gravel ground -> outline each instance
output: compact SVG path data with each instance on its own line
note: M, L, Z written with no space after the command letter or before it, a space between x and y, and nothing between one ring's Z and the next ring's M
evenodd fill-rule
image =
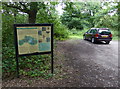
M79 86L82 87L118 87L118 41L111 41L111 43L109 44L100 43L94 44L88 41L82 40L70 40L60 44L61 47L65 49L64 50L66 58L69 58L66 63L67 65L71 67L75 70L77 70L79 71L78 75L76 72L73 74L77 74L77 75L73 75L74 79L76 79L77 80L73 82L72 87L74 83L78 88Z
M88 41L78 39L74 40L72 39L70 40L69 40L61 42L57 42L57 47L55 48L54 55L55 70L55 74L53 78L48 79L44 79L38 78L37 79L33 78L23 78L22 75L20 79L15 78L11 80L5 81L3 81L3 87L118 87L118 41L111 41L111 43L110 44L106 44L102 43L94 44Z

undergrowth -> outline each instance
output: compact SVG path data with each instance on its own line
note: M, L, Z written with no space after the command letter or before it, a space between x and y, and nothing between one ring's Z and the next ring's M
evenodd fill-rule
M17 58L19 59L19 71L20 75L24 76L33 77L39 77L37 76L44 78L48 78L52 76L51 71L51 54L46 54L44 55L37 55L31 56L21 57ZM4 79L8 77L12 77L10 76L15 77L16 75L16 67L15 52L15 48L13 47L3 47L2 64L2 78Z

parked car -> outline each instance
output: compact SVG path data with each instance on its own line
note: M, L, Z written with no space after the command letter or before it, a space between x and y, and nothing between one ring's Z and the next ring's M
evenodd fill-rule
M108 44L109 44L112 39L112 34L110 30L111 29L105 28L93 28L89 29L86 33L83 34L83 39L85 40L89 40L93 43L95 43L99 41L105 41L107 45Z

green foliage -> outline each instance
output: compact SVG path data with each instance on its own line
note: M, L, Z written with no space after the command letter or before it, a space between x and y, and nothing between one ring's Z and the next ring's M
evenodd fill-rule
M82 27L80 19L81 17L81 13L75 8L72 7L76 5L75 4L71 2L66 2L65 5L66 3L66 7L64 9L66 12L63 13L63 16L61 16L61 20L64 25L65 25L70 29L77 28L75 29L82 30L83 29L83 25Z
M47 78L51 77L50 68L51 68L50 65L51 67L50 63L51 57L50 55L40 55L36 56L32 56L24 57L19 57L19 63L20 71L20 75L32 77L36 77L41 76L39 77ZM15 48L13 47L3 47L3 56L2 65L3 79L8 77L15 76L16 72L16 68L15 53Z
M2 45L8 47L13 46L14 37L13 34L13 29L14 17L11 15L7 14L3 14L3 18L2 21L3 19L2 23L3 21L2 28ZM9 44L10 43L12 44Z
M82 38L83 34L90 28L84 28L84 30L80 31L81 30L72 29L70 32L70 36L81 36Z
M73 29L74 28L78 30L82 30L87 27L94 27L94 17L95 13L97 13L101 6L100 7L100 2L76 2L78 3L74 2L75 3L71 2L66 2L65 4L66 6L64 8L65 11L64 12L62 16L61 15L62 23L65 24L69 29Z
M102 9L98 10L97 14L96 12L94 17L95 19L94 18L95 27L105 27L115 29L117 29L118 25L118 16L116 12L115 13L116 9L117 11L116 6L112 6L112 8L108 3L104 3L106 8L104 9ZM114 16L113 14L112 16L113 13L110 12L114 12ZM110 2L110 4L111 4L111 3Z
M74 29L70 30L69 38L72 39L83 39L83 34L90 28L84 28L84 30L80 30L82 31Z
M118 18L117 20L118 16L116 15L112 16L106 15L104 16L103 16L98 20L100 21L96 21L96 23L95 27L102 27L106 28L104 27L109 28L114 28L115 29L116 28L117 30L118 24Z
M63 40L67 39L69 34L68 31L67 27L61 24L59 25L55 25L55 28L54 33L55 31L54 35L54 39L59 40Z
M73 20L69 22L68 25L69 29L75 28L79 30L83 30L83 26L81 24L80 20L76 18L73 18L75 19L71 19Z
M50 77L51 63L50 65L51 61L50 63L51 59L51 55L40 55L36 56L24 57L20 59L20 74L25 76L34 77L38 77L39 76L45 78Z
M15 51L14 47L3 47L2 52L3 50L2 57L2 69L3 75L2 73L3 78L9 77L14 75L16 71L16 67L15 58L15 54L14 49Z

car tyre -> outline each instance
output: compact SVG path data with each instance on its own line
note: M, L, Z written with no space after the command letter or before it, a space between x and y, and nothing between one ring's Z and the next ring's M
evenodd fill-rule
M106 44L109 44L110 42L111 41L106 41Z
M86 40L86 36L84 34L83 39Z
M92 43L96 43L95 38L92 38L91 41Z

